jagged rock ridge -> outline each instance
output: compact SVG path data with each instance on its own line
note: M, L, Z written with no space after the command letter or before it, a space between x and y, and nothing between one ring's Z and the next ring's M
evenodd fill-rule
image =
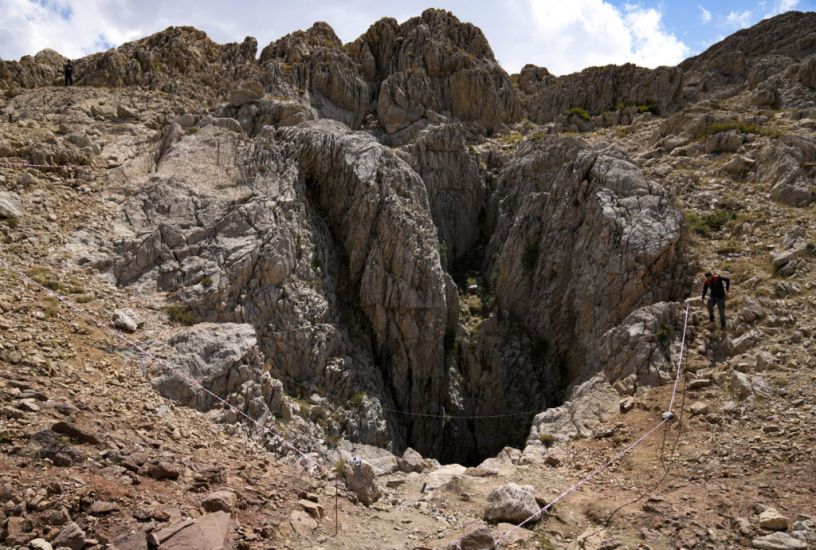
M146 87L183 97L174 114L122 101L114 111L93 99L70 108L57 120L71 136L25 154L56 155L68 162L92 163L100 153L89 136L70 131L92 120L113 120L156 131L142 146L119 144L105 155L111 167L103 197L114 221L109 228L76 231L70 247L73 262L93 265L122 285L178 303L191 321L239 324L254 331L260 355L248 362L269 377L238 375L234 384L217 381L222 392L255 416L285 415L274 388L320 394L312 416L315 437L343 437L400 451L407 445L444 460L474 463L527 436L529 425L509 417L474 424L447 416L502 415L557 406L569 395L568 387L602 371L617 379L620 393L663 380L668 363L652 345L644 372L629 367L620 324L642 318L676 322L676 318L647 309L684 293L682 218L653 172L646 178L641 167L650 160L557 132L583 130L678 112L655 126L655 146L682 154L739 153L750 140L752 122L688 115L691 103L708 97L726 99L748 87L763 91L768 106L812 104L811 43L772 33L773 58L715 47L695 61L676 68L601 67L558 78L530 65L512 79L497 64L482 32L445 11L429 10L401 24L385 18L345 47L324 22L291 34L265 47L256 61L254 40L219 46L195 29L177 28L77 61L79 84ZM804 207L812 201L812 144L807 138L789 137L766 145L759 159L732 159L747 171L759 160L756 177L772 176L772 198ZM62 57L46 52L0 68L0 81L11 94L57 81ZM773 72L782 54L799 61L795 71ZM726 121L733 126L694 145L701 132ZM810 18L799 13L766 23L785 27ZM566 114L571 106L586 109L587 117Z

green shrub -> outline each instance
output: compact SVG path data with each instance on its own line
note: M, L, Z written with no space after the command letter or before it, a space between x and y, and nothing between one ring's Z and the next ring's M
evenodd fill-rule
M716 122L708 125L700 132L696 135L696 139L701 141L712 135L722 132L732 130L738 130L743 133L747 133L760 135L777 138L782 136L782 132L778 130L770 129L762 127L754 123L750 123L737 120L726 120L728 121Z
M207 275L202 278L201 283L202 287L206 288L204 289L209 289L213 284L213 279L208 275Z
M712 212L706 213L701 216L695 212L690 211L685 213L685 220L689 229L702 236L710 236L712 232L717 232L736 217L736 213L728 210L719 209Z
M516 132L512 132L507 134L501 135L498 139L499 142L506 145L510 145L515 144L521 142L524 138L520 133Z
M636 106L639 113L643 113L648 112L654 114L658 114L657 104L654 101L639 105Z
M586 121L591 121L591 116L587 110L582 107L573 107L569 109L564 113L568 116L572 115L576 115L585 120Z
M547 448L551 447L556 441L555 435L548 433L541 433L538 437L539 441Z
M84 292L82 285L75 279L70 278L62 279L55 275L45 268L37 266L30 269L26 272L29 277L41 285L53 291L63 294L80 294Z
M539 247L538 243L528 243L525 247L522 257L522 261L524 268L528 271L532 271L535 267L538 259L539 253Z
M195 324L195 321L190 311L184 306L177 304L173 304L168 306L167 306L165 310L168 315L169 320L174 323L181 324L188 326Z
M366 392L358 391L353 394L349 399L349 404L352 408L356 408L360 406L363 401L366 397Z

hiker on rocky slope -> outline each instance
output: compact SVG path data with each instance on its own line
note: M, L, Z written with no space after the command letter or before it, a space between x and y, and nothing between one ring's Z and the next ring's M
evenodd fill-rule
M65 86L73 86L73 63L69 60L67 64L64 65L64 76Z
M710 297L707 304L709 315L709 322L714 323L714 307L718 307L721 328L725 328L726 324L725 309L725 301L728 291L730 291L730 279L721 276L714 272L705 272L705 281L702 294L702 300L705 302L706 295L709 289L711 290Z

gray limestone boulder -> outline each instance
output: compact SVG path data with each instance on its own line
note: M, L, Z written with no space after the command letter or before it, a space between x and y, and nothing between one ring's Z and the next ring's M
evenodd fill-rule
M376 473L371 464L363 460L354 460L345 464L343 472L344 478L348 487L357 497L360 502L366 505L372 504L378 500L382 494L382 492L376 480Z
M23 215L23 206L19 196L14 193L4 191L0 191L0 217L5 219L12 218L16 219L19 218Z
M809 545L805 542L797 539L786 533L780 532L776 532L770 534L754 538L751 543L753 548L764 550L807 550Z
M530 431L527 444L536 443L543 437L551 438L557 441L565 441L571 439L591 437L600 429L606 419L618 413L619 393L608 383L603 374L599 374L571 390L568 399L563 405L549 409L535 416Z
M649 306L637 309L624 319L620 324L606 332L601 339L599 359L608 380L631 395L638 387L658 385L673 380L675 373L675 366L670 353L670 343L677 337L675 325L678 321L682 324L682 315L678 320L678 309L675 303L658 302Z
M201 410L207 410L218 404L217 400L206 392L202 391L199 385L206 387L209 391L233 404L253 418L261 418L268 414L281 415L283 407L283 387L281 382L272 378L263 368L263 356L259 349L255 329L249 324L218 323L202 323L180 331L158 347L158 356L174 358L172 363L158 359L148 366L148 374L154 387L164 396Z
M248 103L255 102L263 98L265 92L263 87L259 82L251 81L243 84L232 92L230 96L229 105L235 107L240 107Z
M520 486L514 483L507 483L493 490L488 496L484 512L484 520L493 523L504 522L519 523L533 516L539 512L539 507L536 501L534 488L529 485Z
M131 333L135 332L136 330L144 325L144 320L131 309L114 310L112 321L115 328Z

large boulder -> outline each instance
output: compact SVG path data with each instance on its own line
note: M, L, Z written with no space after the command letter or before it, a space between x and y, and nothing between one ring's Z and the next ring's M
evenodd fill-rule
M357 459L350 461L344 465L343 475L348 487L357 497L360 502L366 505L372 504L378 500L383 493L376 480L376 473L373 467L366 461Z
M629 315L618 325L606 332L601 339L599 359L608 380L627 394L632 394L639 386L652 386L667 382L674 377L674 364L669 352L679 314L675 304L659 302L636 310Z
M21 217L23 213L23 206L19 196L13 193L2 191L0 191L0 218L6 219L11 218L17 219Z
M164 396L201 410L208 410L219 403L210 393L202 391L201 386L223 399L233 403L252 417L259 418L268 413L280 415L284 406L282 383L269 375L263 368L263 356L259 349L255 329L249 324L220 323L201 323L178 332L160 346L158 355L174 357L173 364L159 359L148 367L148 373L155 388Z
M484 512L484 519L489 522L494 523L502 522L519 523L526 520L539 512L539 507L536 501L534 488L529 485L520 486L514 483L507 483L493 490L488 496Z
M230 514L223 511L207 514L195 520L191 519L151 532L148 536L149 547L161 550L221 550L228 547L227 537L229 533L230 523Z
M601 373L591 379L571 389L568 395L568 400L561 406L550 408L534 417L527 444L534 444L546 439L547 444L579 438L591 437L600 430L606 420L618 412L619 395Z

